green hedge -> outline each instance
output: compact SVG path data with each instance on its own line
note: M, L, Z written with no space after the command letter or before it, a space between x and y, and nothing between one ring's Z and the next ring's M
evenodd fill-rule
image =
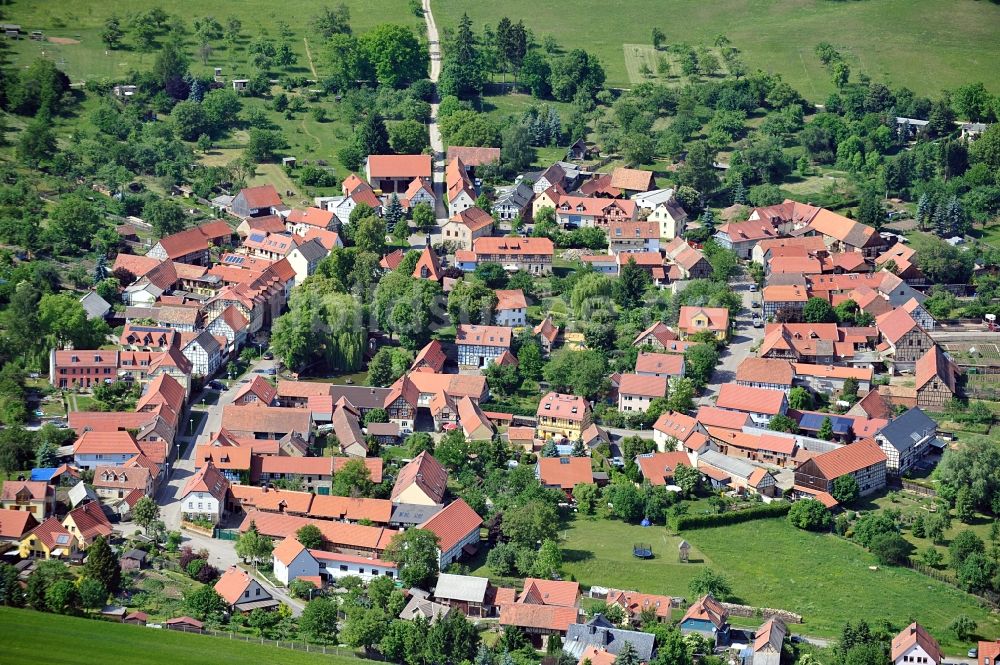
M674 530L695 529L730 525L760 519L780 517L786 515L791 507L791 503L786 501L776 501L769 504L764 504L746 509L717 514L695 515L684 515L674 518L671 525Z

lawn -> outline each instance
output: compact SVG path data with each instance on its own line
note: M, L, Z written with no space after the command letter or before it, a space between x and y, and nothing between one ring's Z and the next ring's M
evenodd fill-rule
M165 663L184 663L188 665L241 665L248 662L267 662L276 665L364 665L371 661L345 656L310 654L256 644L162 630L0 607L0 631L3 635L4 661L12 663L43 662L49 665L102 665L109 662L119 662L134 665L161 665Z
M564 49L583 48L596 53L605 67L609 85L627 86L631 83L626 64L624 44L650 44L653 26L663 29L668 43L712 46L716 36L724 33L743 54L750 70L761 68L775 72L810 99L821 103L833 89L828 72L813 53L816 42L827 40L843 53L853 73L863 73L896 86L904 85L922 94L937 95L943 89L981 80L994 92L1000 92L1000 5L972 0L882 0L878 2L831 2L827 0L720 0L708 3L697 0L637 0L627 4L585 0L539 3L528 0L513 0L503 3L470 3L464 0L435 0L433 4L438 26L454 28L462 14L468 12L478 32L487 20L494 28L502 15L523 20L539 40L550 33Z
M731 581L735 595L748 604L786 609L804 615L803 634L835 637L847 620L885 618L900 627L912 616L928 627L950 654L964 652L968 645L958 642L947 628L958 614L966 614L978 622L980 635L991 638L1000 630L1000 619L989 615L972 596L908 569L880 567L876 572L869 569L875 558L860 548L835 536L814 534L793 528L783 519L762 520L712 529L693 530L680 535L691 543L691 564L677 562L677 546L681 538L660 527L644 528L615 521L577 518L560 533L565 559L564 571L585 586L600 585L690 598L689 581L707 566L723 574ZM633 543L651 543L655 558L648 562L632 557ZM488 574L488 569L482 567L472 574Z

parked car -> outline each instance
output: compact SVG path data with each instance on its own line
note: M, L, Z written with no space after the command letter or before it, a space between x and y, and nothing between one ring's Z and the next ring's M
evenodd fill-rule
M753 327L758 328L764 327L763 326L763 321L761 317L755 315L752 319L752 323Z
M270 368L266 370L265 369L263 373L270 376L274 376L277 374L277 370L274 368Z
M754 300L753 300L751 304L752 309L753 308L759 308L762 306L761 305L760 301Z
M978 649L977 647L973 647L968 650L967 655L968 658L978 658Z
M755 283L751 283L749 287L749 291L752 292L756 292L757 290L757 286Z
M225 384L217 380L214 380L209 383L209 387L215 390L225 390L226 388Z
M266 351L262 356L263 359L268 360L273 360L274 356L272 352L268 351Z

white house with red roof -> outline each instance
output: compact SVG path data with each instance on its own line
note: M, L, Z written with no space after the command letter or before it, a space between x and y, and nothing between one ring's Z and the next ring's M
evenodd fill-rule
M608 248L609 254L616 255L622 253L645 252L658 252L660 248L660 238L659 227L655 222L632 221L613 221L608 224L607 232L608 236Z
M481 237L487 237L492 234L494 225L493 217L483 209L473 205L454 213L451 217L441 228L442 237L444 241L453 243L457 249L471 251L475 240Z
M218 469L210 461L195 472L188 481L179 495L182 513L185 517L202 518L217 523L225 513L226 499L229 493L229 483Z
M275 609L279 604L263 586L246 571L234 565L227 569L215 584L214 589L223 599L229 607L230 611L246 614L256 609Z
M495 323L500 326L516 327L526 325L527 319L527 302L523 291L519 289L511 290L503 290L499 289L495 291L498 301L495 311Z
M512 328L507 326L496 326L465 324L459 324L455 340L458 352L458 363L460 366L486 368L510 349L513 333Z
M890 657L894 665L941 665L943 658L943 654L937 641L918 623L912 622L892 639Z
M673 354L649 352L640 352L637 358L635 370L635 374L640 376L661 377L666 378L683 377L685 373L685 360L683 354Z
M443 569L453 562L465 556L474 556L480 541L480 529L483 519L462 499L457 499L418 527L430 531L438 537L438 558L439 568Z
M377 577L388 577L394 580L398 575L398 566L393 562L377 558L345 553L306 548L291 534L279 543L272 552L273 570L276 579L286 585L297 579L313 582L317 588L322 588L330 581L349 576L358 577L367 582Z
M787 396L783 391L763 388L754 388L733 383L728 383L721 386L715 405L720 408L747 413L755 424L766 427L774 416L785 414L788 408Z
M659 398L666 397L668 390L668 378L660 376L648 376L636 374L622 374L619 380L618 395L618 407L621 412L645 412L649 407L652 401Z

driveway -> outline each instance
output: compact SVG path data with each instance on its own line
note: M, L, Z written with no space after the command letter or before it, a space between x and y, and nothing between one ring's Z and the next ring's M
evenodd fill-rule
M751 354L751 349L763 339L764 328L753 328L751 321L752 312L760 312L759 308L751 308L751 304L756 298L759 302L760 292L750 292L750 282L732 283L733 291L740 293L743 300L743 309L736 317L736 326L731 335L729 344L724 350L709 382L705 387L703 395L696 402L700 405L712 405L722 385L733 381L739 364Z
M176 444L180 449L179 457L173 466L168 480L160 489L156 498L160 506L161 516L168 530L179 530L181 519L180 493L195 471L194 456L195 444L208 442L210 435L221 428L223 407L233 401L237 393L255 374L255 370L265 370L274 368L276 361L259 358L251 365L242 379L220 394L217 402L204 408L192 409L206 414L199 422L196 428L191 430L192 419L187 420L188 432L178 437ZM192 396L190 404L194 407L204 403L205 390ZM184 531L185 540L196 540L195 535ZM215 544L229 542L210 539L205 539ZM233 547L228 544L224 547L231 551ZM225 565L235 562L235 554L233 560Z
M435 86L435 90L431 105L431 116L428 124L429 138L434 157L433 166L433 184L437 201L435 215L439 222L447 221L448 217L445 198L446 193L444 188L445 154L444 146L438 124L438 115L440 98ZM439 78L441 66L441 51L438 31L431 7L430 0L423 0L423 8L429 47L429 80L436 84Z

